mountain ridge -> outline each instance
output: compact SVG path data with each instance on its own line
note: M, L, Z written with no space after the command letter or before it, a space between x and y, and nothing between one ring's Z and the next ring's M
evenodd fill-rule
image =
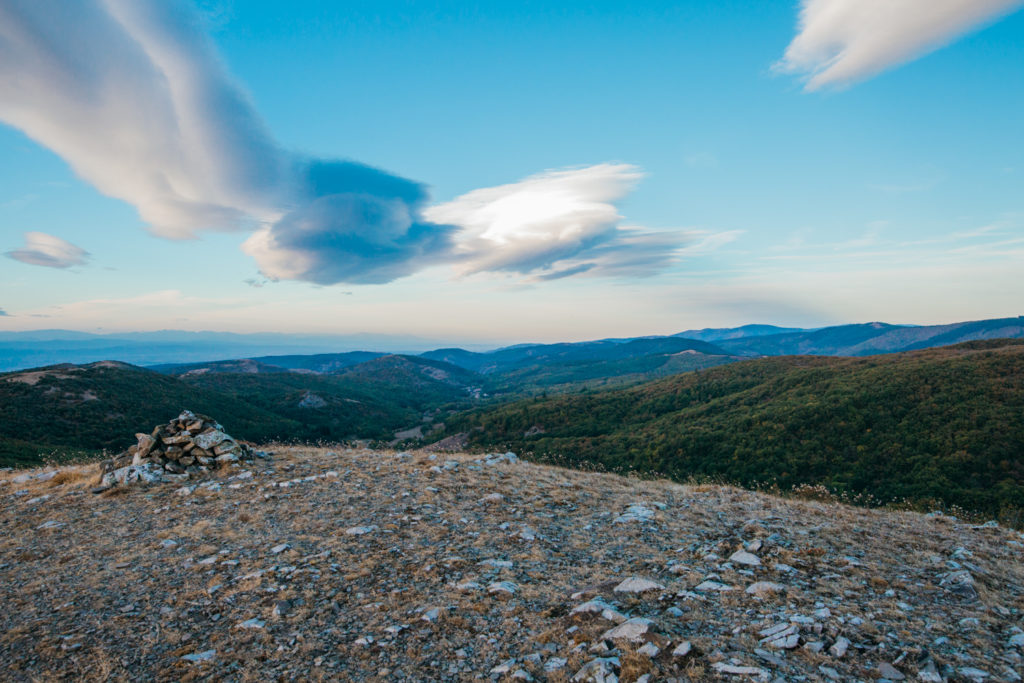
M813 484L880 503L906 499L921 505L954 505L999 516L1015 525L1024 524L1024 352L1024 340L978 340L958 346L862 357L792 356L753 359L619 389L519 400L495 406L483 406L448 419L443 437L465 434L473 447L509 448L549 462L654 473L678 479L708 477L748 486L773 483L784 488Z

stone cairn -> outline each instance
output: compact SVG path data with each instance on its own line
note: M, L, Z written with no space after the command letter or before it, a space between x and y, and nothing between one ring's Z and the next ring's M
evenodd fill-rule
M186 410L166 424L158 425L150 434L136 433L137 444L101 464L102 473L101 490L119 485L170 480L183 480L206 471L237 464L252 459L255 453L248 445L239 442L227 434L222 426L210 417Z

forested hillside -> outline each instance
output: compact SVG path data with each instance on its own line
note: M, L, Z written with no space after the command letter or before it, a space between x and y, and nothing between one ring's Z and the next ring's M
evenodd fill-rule
M83 366L65 365L0 375L0 465L37 464L41 456L57 450L65 457L76 454L87 455L104 449L119 451L132 444L134 433L164 422L185 408L215 416L236 437L258 441L275 438L284 433L301 431L302 426L281 416L215 391L187 385L171 377L123 363L100 362Z
M342 371L341 376L298 373L250 362L216 363L213 367L175 377L122 363L102 362L82 366L62 365L0 375L0 465L32 465L51 453L61 460L96 454L103 449L119 451L132 444L135 431L146 431L187 409L214 416L237 438L259 442L282 440L293 442L340 441L355 439L392 440L396 431L431 423L432 414L438 410L467 408L476 388L469 384L476 376L463 369L424 359L388 355Z
M802 484L821 484L833 490L885 502L908 500L921 505L934 501L1011 518L1024 508L1024 342L1018 340L968 342L954 347L861 358L780 357L751 360L618 390L521 401L469 413L448 421L449 433L468 432L474 446L508 448L544 460L665 474L674 478L707 477L748 485L775 483L784 488Z

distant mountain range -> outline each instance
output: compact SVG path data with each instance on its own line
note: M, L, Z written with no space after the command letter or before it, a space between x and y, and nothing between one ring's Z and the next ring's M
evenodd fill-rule
M151 332L96 334L65 330L40 330L25 332L0 332L0 372L63 363L87 363L111 359L143 366L162 364L203 362L220 359L234 359L268 355L335 353L368 349L381 353L418 353L450 344L450 341L425 339L409 335L383 335L365 334L343 335L300 335L271 333L243 334L216 332L189 332L172 330ZM472 345L473 350L485 350L488 346Z
M709 328L685 331L669 336L647 336L572 343L522 344L491 350L475 345L447 348L442 344L413 336L361 335L338 336L165 331L101 335L62 330L0 333L0 372L61 363L84 363L110 359L145 366L198 364L206 366L221 359L251 359L280 369L325 372L387 354L417 354L486 374L542 363L574 363L578 361L616 361L690 350L712 356L837 355L859 356L935 347L979 339L1024 337L1024 317L1017 317L926 326L898 325L877 322L808 329L754 324L731 328Z
M674 336L687 338L710 342L780 334L809 332L814 330L803 328L787 328L770 325L751 324L733 328L706 328L698 330L689 330L678 333Z
M880 322L830 327L813 330L751 335L717 340L717 344L731 353L750 356L805 355L862 356L945 346L973 340L1024 337L1024 317L1018 317L927 326L892 325Z

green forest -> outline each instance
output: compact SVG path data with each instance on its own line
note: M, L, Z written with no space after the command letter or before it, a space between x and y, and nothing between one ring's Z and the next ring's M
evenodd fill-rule
M1020 340L977 341L946 348L858 358L803 356L762 358L685 374L625 389L524 400L466 413L448 420L448 433L466 432L477 448L508 448L539 461L665 476L681 481L710 480L749 486L777 486L783 490L802 485L820 485L859 502L966 508L1019 524L1024 502L1024 343Z

